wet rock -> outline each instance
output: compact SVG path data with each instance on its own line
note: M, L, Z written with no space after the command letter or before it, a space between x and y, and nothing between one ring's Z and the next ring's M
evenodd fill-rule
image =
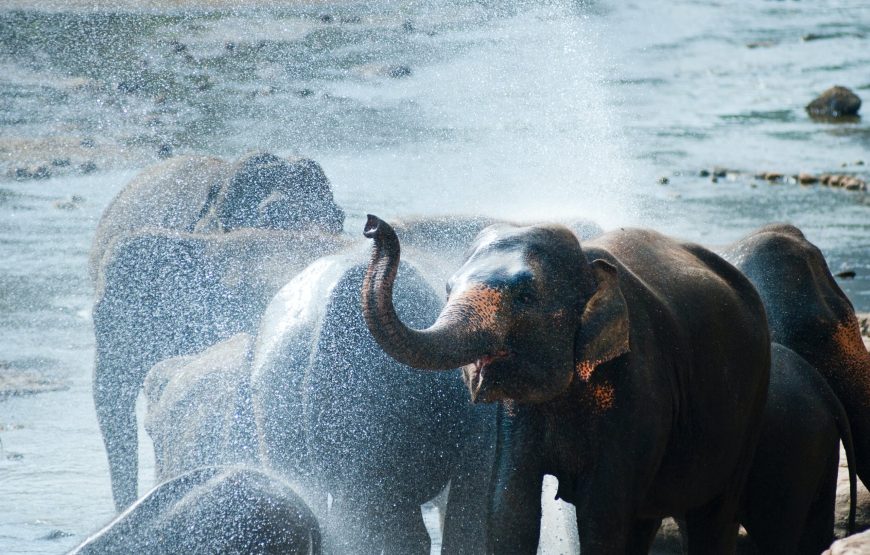
M852 116L857 116L859 110L861 105L861 99L853 92L846 87L838 86L834 86L824 92L817 98L811 102L806 106L806 110L811 117L816 118L840 118Z
M55 208L63 210L71 210L78 209L85 199L78 195L72 195L70 198L54 201L53 206Z
M866 191L867 189L866 183L862 181L853 181L846 186L846 189L852 191Z
M863 191L867 190L867 185L866 181L856 176L844 174L823 174L819 176L819 182L824 185L831 187L843 188L852 191Z
M394 78L402 78L410 76L412 73L411 67L404 65L395 65L388 68L388 73L389 77Z
M51 171L47 165L41 164L27 167L17 167L6 173L8 175L17 181L38 180L49 179L52 175Z
M117 84L116 89L119 92L125 94L132 94L137 92L142 89L142 84L136 81L126 80L127 81L122 81Z
M39 539L47 541L52 541L66 538L74 536L73 533L57 529L53 529Z
M0 363L0 400L10 397L14 397L34 394L51 391L57 391L67 389L68 385L33 372L23 371L12 368L8 363Z
M855 278L856 274L857 273L853 270L845 270L834 274L834 276L843 279L851 279Z
M158 158L163 159L169 158L173 156L173 149L171 145L165 143L160 145L158 149L157 154Z
M818 183L818 178L814 175L806 173L801 173L796 176L796 179L800 184L805 185Z
M174 54L179 54L183 53L187 51L187 46L176 39L172 39L169 43L170 51Z
M658 184L663 185L665 185L669 184L669 178L665 176L662 176L657 180Z
M832 544L830 549L824 552L823 555L870 555L870 530L862 533L856 534L836 541Z
M856 313L856 316L859 322L859 327L861 331L862 336L870 338L870 313Z
M784 176L782 173L776 172L765 172L757 176L761 179L771 182L782 181Z
M90 174L98 170L96 163L92 161L88 161L79 165L78 169L80 173L85 175Z
M754 173L737 170L728 170L716 167L712 172L705 170L698 172L701 177L711 176L711 182L716 183L722 177L726 177L731 181L756 179L765 181L772 185L783 184L799 184L804 185L819 184L830 187L842 188L851 191L867 191L867 181L861 177L853 174L832 173L814 174L803 172L796 174L788 174L781 172L769 171ZM751 183L752 188L756 187L756 183Z

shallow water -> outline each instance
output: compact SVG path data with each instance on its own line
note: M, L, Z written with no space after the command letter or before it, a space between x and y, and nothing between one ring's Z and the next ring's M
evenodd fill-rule
M136 170L158 159L158 151L207 152L232 157L255 148L311 156L322 164L348 217L346 229L356 236L368 211L386 218L412 213L481 213L521 219L593 218L607 228L647 224L705 244L722 245L769 221L793 221L823 250L833 270L854 269L857 278L839 282L860 311L870 311L870 201L867 194L786 184L772 185L751 177L755 172L855 172L866 179L870 133L868 123L827 124L809 121L802 107L826 87L841 83L870 98L870 7L864 2L738 2L698 3L674 0L658 2L586 2L536 5L475 2L302 4L270 8L178 10L174 2L139 12L56 11L57 2L36 3L26 10L0 12L0 371L62 390L0 400L0 551L7 553L61 553L110 518L112 510L107 468L89 391L93 357L87 254L99 213ZM45 163L57 178L14 181L16 168ZM715 183L697 173L716 165L747 173ZM141 456L143 489L151 484L151 460L146 448Z

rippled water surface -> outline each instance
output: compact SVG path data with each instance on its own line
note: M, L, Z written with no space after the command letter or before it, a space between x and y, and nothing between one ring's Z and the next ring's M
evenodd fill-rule
M389 218L404 214L477 213L527 220L591 217L606 228L646 224L689 239L719 246L773 220L795 222L823 249L834 271L854 270L856 278L839 282L860 311L870 311L870 199L866 193L771 183L753 177L758 172L838 172L870 178L870 124L863 120L840 124L811 122L802 107L830 85L845 85L870 101L870 6L865 2L581 2L571 3L407 2L238 4L221 2L180 9L177 2L119 9L90 3L14 2L0 9L0 379L39 394L0 398L0 550L4 553L62 553L113 515L108 473L90 394L94 342L90 319L92 295L85 260L100 211L137 170L170 153L212 153L232 158L256 148L310 156L321 162L348 217L347 231L358 235L365 212ZM143 488L152 483L151 454L142 452ZM733 170L715 183L698 172L716 167Z

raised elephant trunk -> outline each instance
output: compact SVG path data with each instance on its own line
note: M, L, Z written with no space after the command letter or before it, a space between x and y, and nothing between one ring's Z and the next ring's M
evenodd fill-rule
M400 246L398 238L392 227L375 216L369 215L363 234L374 240L372 258L363 283L362 298L363 315L370 331L377 342L386 353L401 363L418 369L435 370L447 370L466 365L492 353L497 343L493 328L483 325L493 317L480 313L473 300L469 301L468 296L449 302L433 325L425 330L417 330L406 327L396 314L392 299L393 286L400 260Z

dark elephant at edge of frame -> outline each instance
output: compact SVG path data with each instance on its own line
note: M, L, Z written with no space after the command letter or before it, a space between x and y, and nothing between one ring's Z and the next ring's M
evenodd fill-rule
M94 378L94 402L107 453L116 508L121 509L136 499L138 472L135 401L148 370L159 361L173 356L191 354L240 332L255 333L262 312L272 295L304 266L321 255L339 250L349 241L341 235L343 212L334 202L325 177L314 161L286 161L267 153L253 153L232 166L216 158L181 156L145 170L121 191L105 211L98 226L91 253L92 274L95 278L95 302L93 312L96 346ZM308 211L276 220L274 215L284 211ZM261 224L267 228L236 228L239 223ZM271 224L298 226L290 229L268 229ZM233 206L242 212L237 220L231 218ZM312 209L313 198L321 202L319 209ZM250 198L240 194L250 188Z
M186 553L213 553L247 555L280 553L302 555L321 553L321 534L317 519L299 494L282 479L262 470L233 466L227 467L213 466L199 468L159 484L72 551L69 555L111 555L125 553L141 555L164 555Z
M859 324L852 304L836 282L821 251L809 241L798 228L787 224L773 224L761 228L726 248L722 255L747 276L759 292L767 312L772 340L787 347L800 355L823 375L844 406L850 423L855 449L857 474L865 485L870 484L870 398L870 356L861 338Z
M487 550L498 553L535 553L540 533L540 492L544 473L559 479L558 497L575 504L583 554L648 551L662 518L672 514L686 519L689 553L730 553L735 549L739 503L758 439L769 378L770 344L763 305L751 283L729 263L699 245L677 242L649 230L623 230L607 233L581 246L575 236L562 226L492 226L483 231L469 250L466 262L448 282L449 300L434 324L426 330L409 329L396 315L391 299L399 258L399 239L386 223L370 215L364 234L375 240L372 258L363 289L364 314L370 331L387 353L411 367L437 370L461 366L473 400L500 403L496 463Z
M771 347L771 378L763 417L761 438L757 447L742 499L741 521L753 542L763 553L787 555L793 554L816 555L826 549L834 539L835 510L841 439L849 462L850 498L848 533L854 533L855 523L856 482L853 447L848 418L842 405L823 377L799 355L786 347L775 343Z
M357 252L325 257L310 265L276 295L263 317L255 351L251 387L263 462L268 466L319 491L325 506L327 492L333 497L327 531L338 552L403 554L431 552L419 506L440 493L449 482L442 547L444 553L479 553L486 512L485 496L491 475L490 464L494 451L494 407L470 405L457 372L436 374L404 368L381 351L369 333L362 316L359 296L367 264L365 253ZM415 268L404 262L399 271L404 277L396 292L398 312L420 326L435 320L442 304L437 294Z

